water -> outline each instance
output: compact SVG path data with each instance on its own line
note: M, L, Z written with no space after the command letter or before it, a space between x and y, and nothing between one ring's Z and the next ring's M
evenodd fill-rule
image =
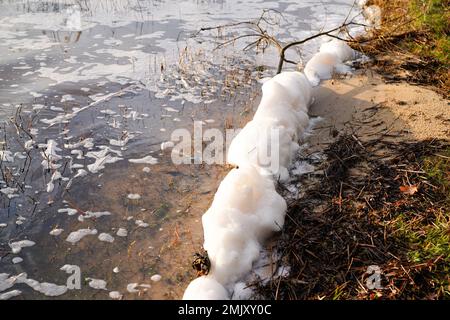
M59 269L66 264L80 266L82 282L80 290L70 290L58 298L105 299L110 291L118 291L127 299L178 299L194 274L190 267L192 254L200 249L202 241L201 216L208 206L220 181L227 171L226 166L201 164L173 165L169 150L161 151L160 144L169 140L174 129L184 128L192 132L194 121L203 121L203 128L238 128L247 122L258 102L259 86L257 79L274 74L277 56L273 49L242 52L246 39L215 51L218 43L228 40L223 30L194 34L203 27L259 18L263 9L273 9L283 13L282 17L272 10L267 15L278 24L265 26L283 42L304 37L324 28L331 28L341 23L351 7L352 1L171 1L130 0L32 1L0 1L0 151L1 166L0 187L0 273L15 275L23 272L36 281L65 285L68 274ZM317 40L289 53L289 58L298 61L307 59L322 40ZM23 291L16 299L45 298L44 294L24 284L15 284L13 288ZM72 244L65 240L71 232L85 228L96 229L97 233ZM9 243L28 238L36 243L16 254L11 254ZM105 280L107 290L89 288L87 277ZM59 149L49 160L48 143L51 139ZM98 240L99 233L107 233L115 237L112 243ZM145 164L129 161L144 158L155 160ZM115 235L120 227L127 230L127 237ZM136 292L127 292L127 285L137 283ZM55 229L64 229L58 237L48 234ZM238 35L249 31L245 28L232 29ZM12 258L23 257L23 262L12 264ZM161 281L150 280L156 274L161 275ZM108 212L97 218L92 212Z

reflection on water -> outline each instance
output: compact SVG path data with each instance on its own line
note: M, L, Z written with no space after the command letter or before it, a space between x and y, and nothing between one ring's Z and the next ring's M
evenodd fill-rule
M50 294L43 282L65 285L68 275L59 269L65 265L79 265L82 275L82 290L68 290L61 298L107 298L110 291L117 291L127 299L167 299L180 298L185 287L194 275L190 268L192 254L200 248L202 241L201 218L227 169L220 166L194 165L174 166L170 160L170 150L161 151L161 143L170 140L170 133L177 128L193 129L193 121L202 121L205 128L241 127L252 114L258 98L257 79L271 74L274 66L274 52L267 51L263 54L243 53L238 45L214 52L216 35L210 33L194 40L189 36L201 27L256 18L265 7L280 10L285 15L276 31L281 40L299 38L322 26L325 11L328 24L336 24L347 12L352 1L299 2L247 1L146 1L132 0L42 1L2 0L0 4L0 118L2 122L0 129L0 290L14 289L22 291L15 299L43 298ZM13 286L4 285L7 278L23 272L42 285L31 285L16 279ZM36 244L12 254L11 243L28 238ZM84 229L70 237L86 233L85 237L73 243L66 241L70 234ZM106 290L90 287L97 283L86 278L106 281ZM137 163L131 159L146 159L148 163ZM315 43L300 54L307 55Z

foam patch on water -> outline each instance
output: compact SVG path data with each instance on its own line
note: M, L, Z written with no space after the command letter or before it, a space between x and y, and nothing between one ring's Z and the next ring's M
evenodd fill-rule
M65 230L60 228L56 228L52 230L48 233L51 235L54 236L58 236Z
M0 192L5 195L10 199L14 198L18 196L19 195L15 193L19 190L16 188L7 187L3 188L0 188Z
M129 159L128 161L132 163L141 164L152 164L150 165L156 164L158 163L158 159L153 157L150 155L149 155L142 158L134 159Z
M138 194L128 194L127 197L128 199L133 200L137 200L141 199L141 196Z
M5 273L0 273L0 292L4 291L10 288L14 285L15 281L16 280L12 277L9 277L9 274Z
M97 219L103 216L108 216L112 215L112 213L108 211L103 211L95 212L91 211L87 211L83 214L78 215L78 219L81 223L82 222L87 219L93 219L91 218Z
M7 300L14 297L21 295L22 292L19 290L13 290L3 293L0 294L0 300Z
M114 237L107 233L102 233L100 234L99 234L98 238L100 241L107 242L111 243L114 242Z
M128 235L128 231L124 228L119 228L116 233L117 236L122 237L126 237Z
M62 295L67 292L68 288L66 286L62 285L58 285L53 283L43 282L41 283L33 279L31 279L27 278L27 274L26 273L22 273L15 277L14 276L16 283L22 283L27 285L33 289L34 290L43 294L47 296L53 297Z
M86 236L91 235L95 235L97 234L97 230L95 229L80 229L76 231L70 233L66 240L67 241L73 244L77 243L79 241Z
M157 274L156 274L152 276L151 276L150 280L154 282L158 282L162 279L161 275Z
M110 292L109 293L109 297L112 299L117 300L121 300L123 296L120 292L116 291L112 291Z
M35 245L35 242L28 240L20 240L22 241L11 242L9 245L13 254L17 254L17 253L21 252L22 248L30 247Z
M15 257L12 259L12 263L15 264L21 263L23 260L21 257Z
M94 288L92 289L103 290L107 290L106 285L107 287L107 283L106 281L101 279L87 278L89 287Z

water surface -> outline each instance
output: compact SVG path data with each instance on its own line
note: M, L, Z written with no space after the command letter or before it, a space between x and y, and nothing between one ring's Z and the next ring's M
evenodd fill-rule
M161 150L161 143L169 140L174 129L184 128L192 132L194 121L202 121L204 128L240 128L251 117L259 98L259 79L273 74L277 59L276 52L269 48L263 52L241 51L247 42L240 41L216 51L217 44L227 40L220 30L193 35L202 27L255 19L267 8L282 12L283 17L271 10L270 15L278 24L266 27L283 42L304 37L325 27L330 28L339 24L351 8L352 1L153 1L135 0L37 1L0 1L0 151L1 168L0 185L0 273L15 275L26 271L28 277L43 282L65 285L68 275L59 269L66 264L80 266L83 280L81 290L70 290L57 298L105 299L110 291L118 291L127 299L181 299L184 288L195 275L190 267L192 254L200 248L202 241L201 216L208 207L218 185L229 168L221 165L173 165L169 150ZM12 288L22 291L15 299L46 298L47 293L17 282ZM320 39L288 54L297 61L306 59L317 49ZM66 240L70 233L82 229L98 230L96 234L89 235L73 244ZM26 239L37 243L13 255L9 243ZM106 290L90 288L89 279L106 280ZM102 232L112 235L114 242L100 241ZM233 31L236 36L249 30L242 28ZM128 231L126 236L116 235L119 229ZM13 258L21 257L24 261L14 264ZM153 281L155 275L161 275L161 281Z

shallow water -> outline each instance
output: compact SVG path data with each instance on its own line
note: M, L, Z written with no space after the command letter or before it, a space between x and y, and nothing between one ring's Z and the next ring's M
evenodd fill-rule
M167 299L180 298L188 282L195 276L190 267L191 256L202 244L201 216L208 207L218 185L228 169L219 165L173 165L169 150L161 151L161 143L170 140L171 132L179 127L193 131L193 121L203 121L203 128L239 128L249 119L258 100L258 79L273 74L276 58L275 52L269 49L263 53L243 52L240 41L221 50L213 50L220 38L213 32L190 37L202 27L257 18L263 9L275 9L284 13L279 26L270 27L281 40L298 39L324 27L331 28L342 21L353 1L185 1L91 0L75 6L76 1L0 1L0 119L3 123L0 129L1 168L0 185L0 273L15 275L23 272L36 281L65 285L68 275L59 269L67 263L81 268L82 290L70 290L58 298L105 299L110 291L120 291L124 298ZM318 47L319 40L290 53L295 60L306 59ZM47 297L24 284L17 283L11 288L23 291L16 299ZM65 240L71 232L88 228L98 231L73 244ZM37 244L12 255L9 243L28 238ZM105 280L107 290L90 288L88 278ZM54 140L58 148L50 160L46 151L48 140ZM99 240L100 233L107 233L114 237L113 243ZM145 164L128 161L144 157L155 160ZM136 292L127 292L127 285L137 283ZM121 237L116 234L120 227L127 230L127 236ZM103 151L103 160L96 162L95 153ZM56 171L62 176L48 186ZM64 229L59 235L49 235L54 229ZM12 258L23 257L22 262L13 265ZM150 280L156 273L162 276L160 281Z

